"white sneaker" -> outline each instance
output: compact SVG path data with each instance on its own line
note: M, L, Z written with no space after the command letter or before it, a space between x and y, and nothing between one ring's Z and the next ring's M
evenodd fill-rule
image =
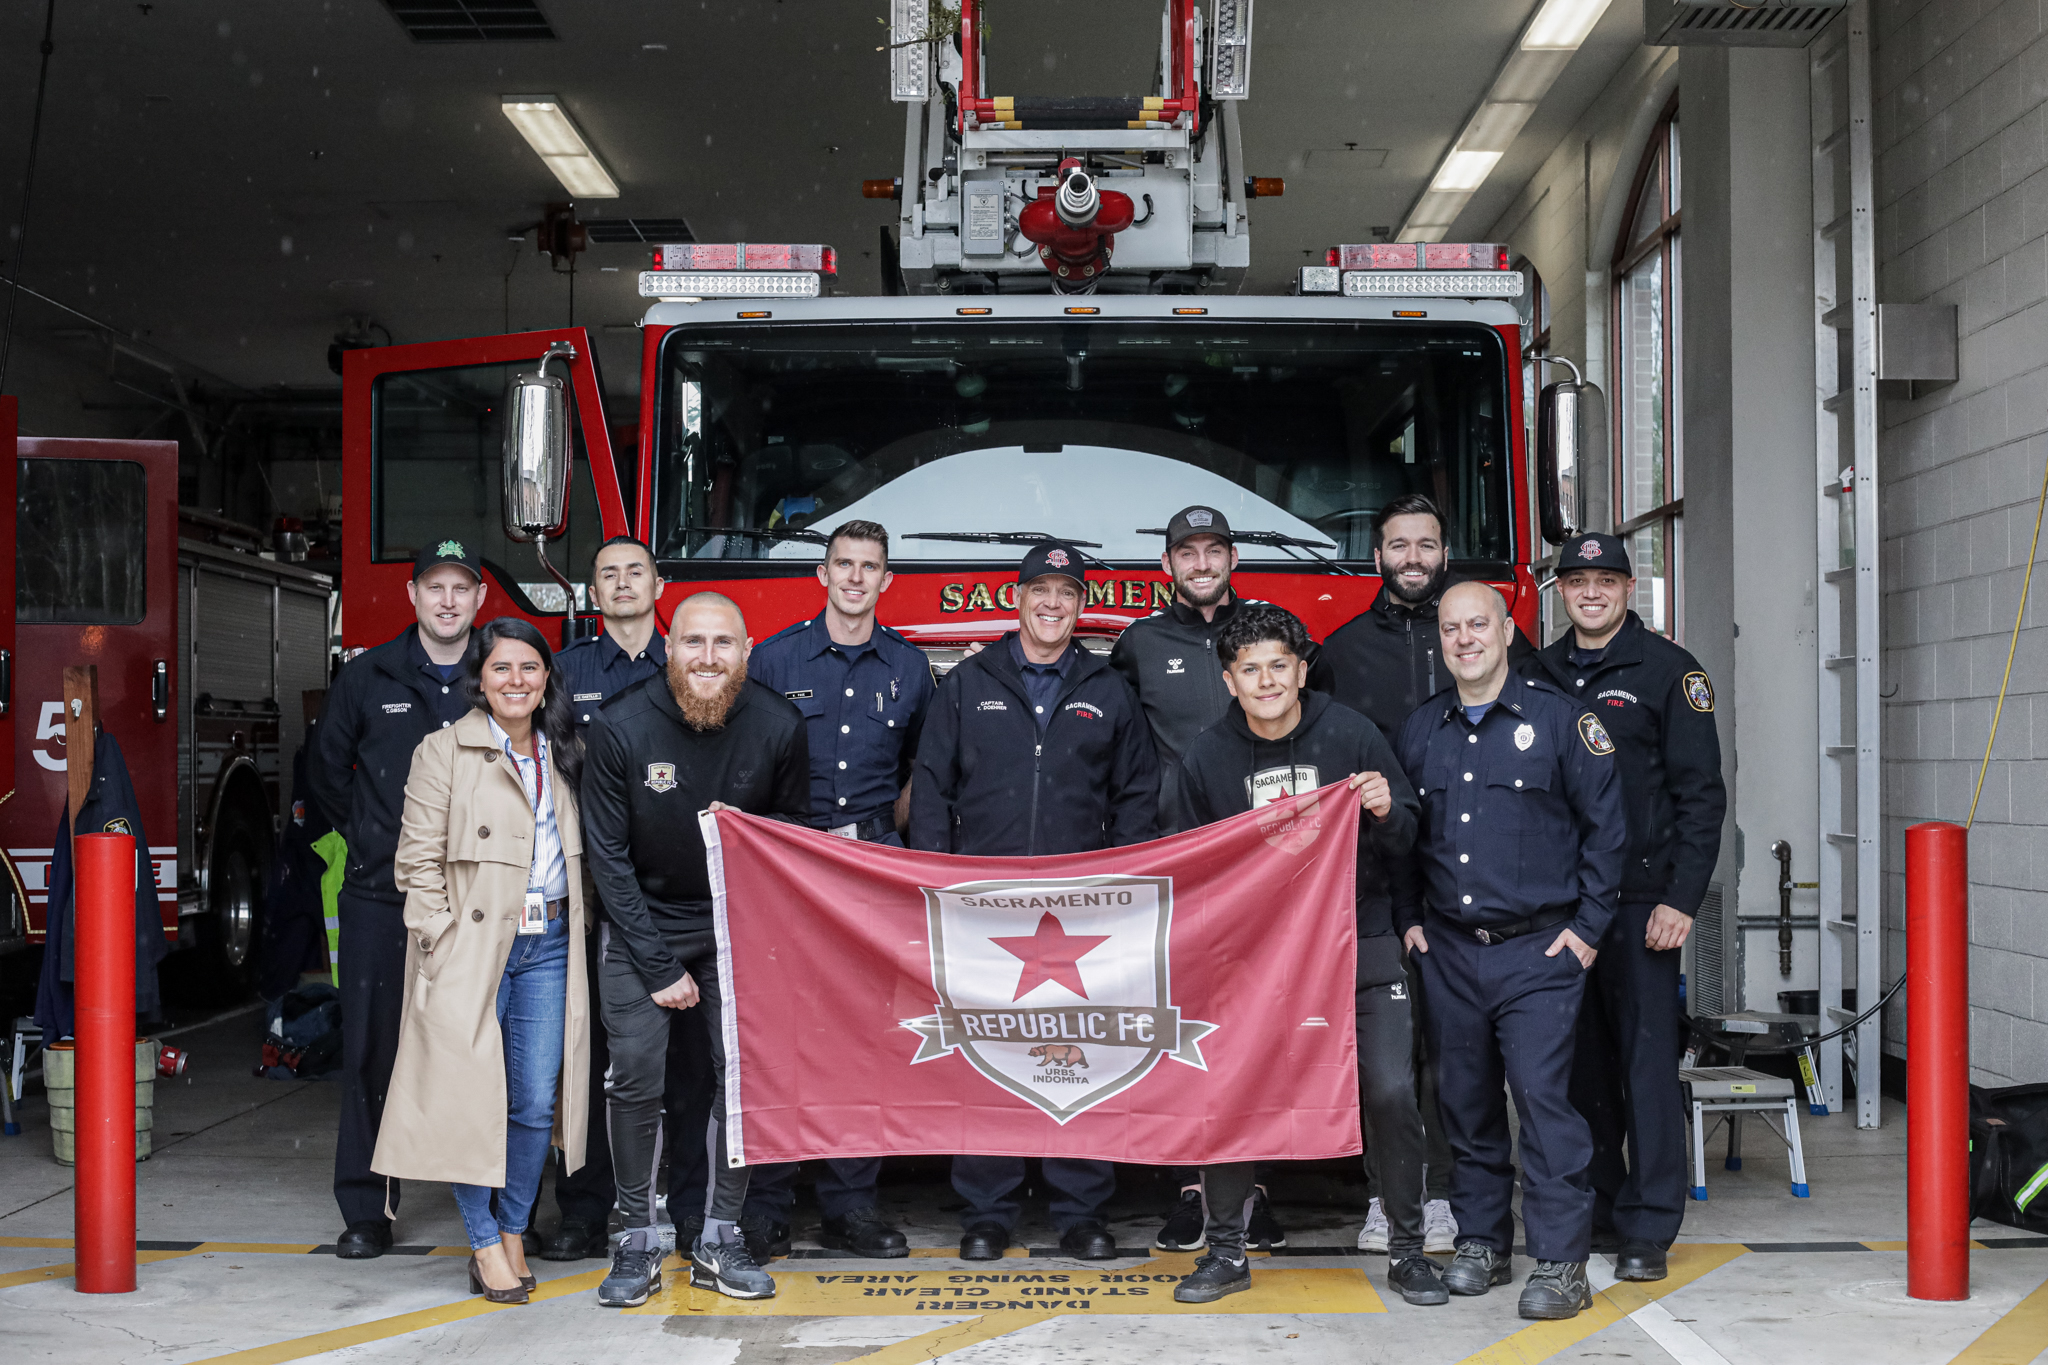
M1426 1200L1424 1211L1424 1251L1428 1253L1450 1253L1455 1251L1458 1225L1447 1200ZM1382 1230L1382 1245L1385 1234Z
M1357 1248L1364 1252L1385 1255L1388 1251L1389 1226L1380 1199L1376 1197L1371 1200L1366 1221L1357 1239Z

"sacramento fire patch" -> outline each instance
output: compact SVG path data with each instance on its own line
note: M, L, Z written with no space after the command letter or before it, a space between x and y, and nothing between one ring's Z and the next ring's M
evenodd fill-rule
M672 763L658 762L648 764L645 785L657 793L665 793L674 789L677 785L675 778L675 768Z
M1578 721L1578 729L1588 750L1596 756L1605 756L1614 753L1615 747L1610 737L1597 718L1589 714L1583 714Z
M1714 699L1710 681L1704 673L1696 671L1686 674L1682 680L1686 698L1690 706L1698 712L1711 713L1714 708Z
M921 1039L913 1065L958 1052L987 1080L1037 1107L1061 1124L1143 1079L1165 1057L1207 1071L1198 1043L1218 1026L1184 1018L1171 1001L1169 952L1172 894L1170 877L1104 876L986 881L925 890L936 1013L901 1023Z

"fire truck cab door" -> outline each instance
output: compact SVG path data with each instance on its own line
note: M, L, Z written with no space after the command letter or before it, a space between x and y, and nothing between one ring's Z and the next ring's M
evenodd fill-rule
M16 641L15 570L13 557L0 552L0 753L16 755L16 722L19 654ZM25 938L27 931L25 886L5 846L10 841L0 836L0 952ZM18 398L0 396L0 516L11 529L16 500L16 446ZM11 767L0 778L0 801L11 804L16 788L17 776Z
M568 530L546 547L549 560L574 583L582 584L598 544L629 526L605 418L604 398L590 336L582 327L351 351L344 357L343 645L351 650L391 640L416 619L406 591L416 553L452 540L481 553L488 591L479 618L511 614L536 620L552 642L559 641L566 602L529 545L508 538L502 521L503 398L511 376L536 369L553 344L566 341L575 353L567 368L574 408ZM548 373L563 374L559 358Z
M166 931L177 933L179 794L182 788L176 700L181 669L178 555L178 445L170 441L19 438L7 467L6 509L14 519L5 595L17 647L13 649L13 798L0 808L0 829L11 861L25 883L32 937L40 938L44 926L49 860L66 800L68 762L64 729L63 670L68 665L95 665L102 732L118 741L133 782L156 876Z

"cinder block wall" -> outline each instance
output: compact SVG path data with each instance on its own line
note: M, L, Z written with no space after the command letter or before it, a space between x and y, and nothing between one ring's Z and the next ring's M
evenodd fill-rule
M1988 735L2027 562L2048 445L2048 15L2036 0L1876 0L1873 9L1873 113L1880 301L1958 304L1960 381L1913 398L1889 394L1882 403L1880 456L1884 640L1887 977L1903 964L1903 828L1921 820L1964 821ZM1974 1080L1987 1085L2048 1080L2048 762L2048 573L2038 571L1971 840L1971 1043ZM1888 1011L1887 1051L1900 1051L1902 1015Z

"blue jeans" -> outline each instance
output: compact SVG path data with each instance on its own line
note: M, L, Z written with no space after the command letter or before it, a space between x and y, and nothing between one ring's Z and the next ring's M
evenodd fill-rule
M452 1185L473 1250L498 1245L501 1236L518 1237L526 1231L549 1152L556 1096L563 1059L568 953L568 915L550 922L547 934L515 938L497 994L496 1010L503 1041L508 1102L505 1185L502 1190L462 1183Z

